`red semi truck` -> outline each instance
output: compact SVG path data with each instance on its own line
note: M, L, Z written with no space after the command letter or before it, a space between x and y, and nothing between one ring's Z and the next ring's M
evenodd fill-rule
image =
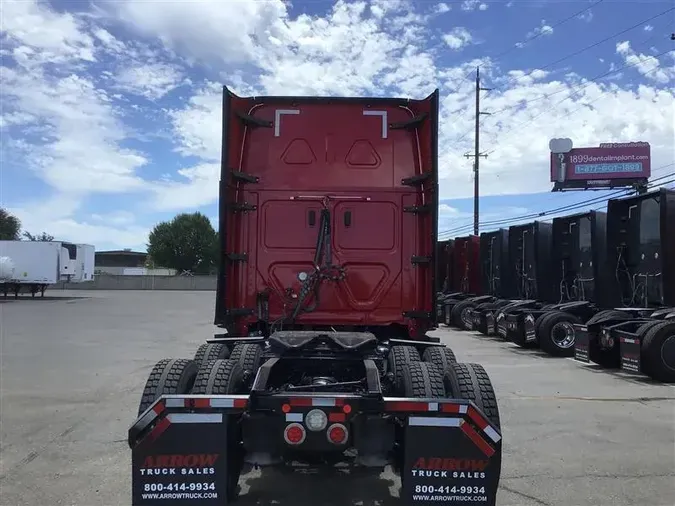
M215 305L215 324L226 331L202 344L193 357L160 360L149 374L135 421L127 434L132 455L132 505L224 505L236 498L238 477L250 468L273 466L294 470L355 468L378 475L389 464L402 478L402 505L462 503L494 505L500 476L502 443L498 405L489 377L479 364L459 363L450 349L426 333L437 328L436 309L438 176L437 159L439 91L422 100L387 98L241 97L223 89L222 160L219 207L221 261Z

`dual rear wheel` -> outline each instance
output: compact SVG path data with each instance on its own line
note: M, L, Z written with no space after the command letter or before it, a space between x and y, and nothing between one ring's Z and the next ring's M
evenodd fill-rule
M396 395L415 398L440 398L447 397L472 401L496 427L500 428L500 417L495 392L487 373L481 365L472 363L459 363L451 349L439 346L428 346L421 358L416 348L412 346L394 346L389 353L389 368L395 379L395 389Z
M163 359L155 365L146 383L139 407L139 416L143 413L158 399L163 395L191 394L200 395L213 395L244 394L251 379L255 377L260 366L262 355L262 348L256 344L238 344L230 351L226 345L219 343L205 343L198 348L194 359ZM232 501L238 495L238 482L243 466L244 451L239 443L240 437L237 424L232 424L233 430L228 430L228 436L231 440L228 453L228 481L227 490L228 500Z

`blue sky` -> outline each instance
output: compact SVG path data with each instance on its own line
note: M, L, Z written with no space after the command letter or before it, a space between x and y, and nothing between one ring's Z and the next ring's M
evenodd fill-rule
M1 60L3 81L0 116L0 202L18 216L29 232L46 231L60 239L96 244L97 249L126 247L143 250L151 226L180 212L199 210L215 219L219 157L220 86L227 84L240 94L394 95L422 98L438 87L442 97L440 143L441 198L440 229L445 237L470 233L473 189L471 161L462 156L473 147L473 70L480 64L484 86L494 90L482 94L482 110L495 113L481 121L481 149L490 156L481 162L481 219L490 231L490 221L511 219L602 196L605 192L550 193L548 139L569 136L579 148L606 142L650 141L654 178L675 172L675 103L674 12L672 2L603 0L581 1L464 1L378 0L358 2L299 1L157 2L104 1L2 2Z

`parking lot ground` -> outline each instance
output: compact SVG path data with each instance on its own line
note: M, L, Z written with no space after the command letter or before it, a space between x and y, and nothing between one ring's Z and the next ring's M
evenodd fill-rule
M165 357L191 357L199 344L215 332L211 324L214 301L213 292L78 292L47 292L49 298L0 301L0 505L102 506L130 504L130 453L126 442L127 430L133 420L143 385L154 362ZM675 387L588 367L568 359L551 358L538 352L522 350L500 340L441 328L435 333L453 347L460 361L481 363L488 370L498 395L504 441L504 454L499 506L563 505L576 506L663 506L675 504ZM264 505L297 506L394 505L400 482L386 471L380 480L349 477L285 476L273 471L242 476L240 506Z

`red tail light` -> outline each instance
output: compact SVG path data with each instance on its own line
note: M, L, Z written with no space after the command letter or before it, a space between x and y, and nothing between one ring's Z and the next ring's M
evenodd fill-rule
M290 445L298 445L304 442L306 436L306 432L304 428L301 424L297 423L291 423L285 428L284 433L284 438L286 442Z
M347 428L343 425L338 423L334 423L328 428L327 435L330 442L337 445L342 445L347 441L348 437L348 433Z

